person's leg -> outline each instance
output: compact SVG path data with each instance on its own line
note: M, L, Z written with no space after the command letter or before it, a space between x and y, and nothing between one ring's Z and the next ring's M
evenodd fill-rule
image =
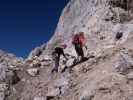
M55 60L54 68L53 68L52 72L55 72L53 71L58 72L59 62L59 58L58 56Z
M78 57L79 56L80 56L79 48L78 44L75 44L75 49Z
M80 56L82 61L84 58L84 54L82 46L81 46L79 43L76 47L76 48L79 58Z
M75 45L75 49L78 56L78 61L79 61L82 60L80 61L84 60L84 54L82 46L80 44L76 44L78 45Z
M58 72L59 63L59 59L57 58L55 65L55 71Z
M84 58L84 54L82 46L80 46L79 50L81 58L82 61Z

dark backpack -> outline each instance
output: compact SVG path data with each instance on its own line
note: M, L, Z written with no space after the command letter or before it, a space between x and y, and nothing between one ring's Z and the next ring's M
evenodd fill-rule
M72 43L75 44L79 44L83 46L85 45L86 41L85 36L84 38L84 33L80 33L75 35L74 35Z
M75 34L72 41L73 44L79 44L79 35L77 34Z

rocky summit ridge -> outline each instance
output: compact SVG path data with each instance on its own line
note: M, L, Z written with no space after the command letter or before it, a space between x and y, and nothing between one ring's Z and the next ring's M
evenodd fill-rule
M70 0L62 12L59 22L55 31L55 33L48 43L34 49L29 55L27 59L17 58L15 55L7 53L1 50L0 51L0 100L133 100L133 1L131 0ZM89 58L87 61L78 64L74 66L72 66L77 56L73 46L71 43L73 35L78 32L84 32L87 39L87 50L84 48L85 56ZM63 42L67 44L67 47L64 52L67 54L68 61L64 63L64 58L61 58L59 72L51 74L51 71L53 67L53 62L51 54L53 47ZM118 40L116 40L116 34L120 32L124 35Z

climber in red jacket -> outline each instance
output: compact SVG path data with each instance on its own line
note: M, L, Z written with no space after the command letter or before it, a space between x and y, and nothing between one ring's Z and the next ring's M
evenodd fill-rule
M85 44L86 40L84 36L84 32L80 32L79 34L75 34L72 40L72 43L75 47L76 52L79 58L80 55L82 61L85 57L84 58L83 46L85 46Z

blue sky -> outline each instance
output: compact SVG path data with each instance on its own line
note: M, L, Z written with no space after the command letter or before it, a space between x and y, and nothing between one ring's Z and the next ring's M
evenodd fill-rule
M44 43L48 41L53 34L55 30L58 20L63 9L69 0L1 0L0 3L0 49L1 49L7 52L14 53L16 56L21 57L19 56L25 57L28 55L31 50L37 46L39 46Z

